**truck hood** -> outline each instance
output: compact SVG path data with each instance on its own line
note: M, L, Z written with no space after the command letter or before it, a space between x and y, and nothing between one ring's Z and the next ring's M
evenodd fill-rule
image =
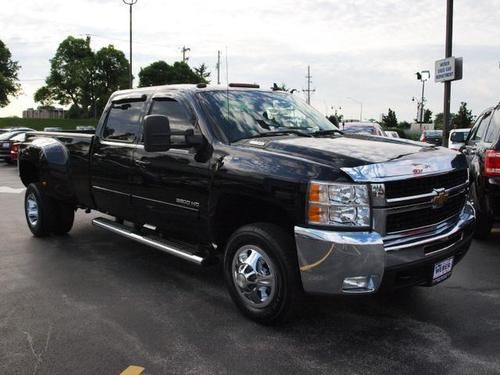
M256 139L244 141L245 146L260 148L269 151L294 157L305 159L340 169L356 181L372 182L431 174L452 170L467 168L466 159L462 154L439 147L419 142L380 137L357 135L359 136L350 136L319 138L294 137L266 139Z

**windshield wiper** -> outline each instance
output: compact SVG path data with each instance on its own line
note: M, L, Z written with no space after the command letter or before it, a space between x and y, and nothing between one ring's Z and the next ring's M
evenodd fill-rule
M311 133L312 136L331 135L335 134L336 133L343 135L345 133L337 129L329 129L327 130L322 130L316 131Z
M291 129L287 129L289 130L281 130L269 131L257 134L252 136L244 137L244 139L255 138L265 137L276 136L282 135L293 134L305 137L311 137L312 135L308 133L297 130Z

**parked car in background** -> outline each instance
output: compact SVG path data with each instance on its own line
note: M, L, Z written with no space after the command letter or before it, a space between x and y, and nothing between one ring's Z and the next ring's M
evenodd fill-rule
M76 130L79 131L95 131L96 128L93 126L76 126Z
M399 132L393 131L384 131L384 133L386 137L395 138L400 138L400 137L398 133Z
M350 134L363 134L379 136L384 136L384 132L381 127L378 123L366 122L348 122L343 124L343 128L342 129L345 133Z
M421 135L420 140L422 142L433 144L437 146L441 146L442 144L443 131L441 130L424 130Z
M60 127L45 127L43 130L43 131L48 132L56 132L64 130Z
M0 133L3 133L15 131L34 131L34 129L25 127L10 127L8 128L2 128L0 129Z
M17 163L20 144L26 140L26 133L24 132L18 134L11 139L10 156L10 162L13 163Z
M485 238L490 234L493 224L500 221L500 104L493 108L489 108L478 117L470 134L465 143L464 152L468 161L471 185L470 194L476 210L477 218L477 224L475 234L477 238Z
M459 129L454 129L450 131L449 137L448 148L454 150L460 150L462 146L464 146L467 138L471 129L469 128L463 128Z
M9 163L11 162L11 157L10 152L11 148L12 140L16 135L21 134L26 132L18 131L10 131L12 132L8 132L1 134L0 135L0 161L3 161Z

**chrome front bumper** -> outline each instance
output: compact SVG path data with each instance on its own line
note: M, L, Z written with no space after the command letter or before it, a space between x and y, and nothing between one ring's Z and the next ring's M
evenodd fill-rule
M407 265L419 264L442 254L452 254L455 249L460 249L471 239L475 218L475 213L471 204L467 203L461 213L455 225L442 232L414 238L398 246L385 246L383 237L376 232L336 232L295 226L295 236L300 273L304 290L309 293L320 294L367 294L375 292L381 284L386 269Z

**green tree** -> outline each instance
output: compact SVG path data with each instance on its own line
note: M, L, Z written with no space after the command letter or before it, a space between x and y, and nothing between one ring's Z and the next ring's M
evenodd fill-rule
M392 128L397 127L398 123L396 115L394 111L389 108L388 110L388 114L382 116L382 126L386 128Z
M93 79L93 75L94 55L90 47L90 38L84 39L69 36L60 44L54 57L50 60L51 64L51 68L50 73L46 80L47 87L53 93L54 99L63 105L71 104L77 107L82 107L91 102L91 94L86 90Z
M453 122L454 127L459 128L469 128L473 125L473 120L472 111L467 108L467 103L462 101L458 111L458 112L453 118L452 124Z
M42 86L35 92L34 97L35 102L38 102L42 104L42 106L46 107L50 106L54 103L55 99L54 93L52 91L48 86Z
M423 122L426 123L432 123L432 111L428 109L425 109L423 118Z
M161 85L167 84L171 79L171 69L169 65L164 61L156 61L145 67L140 69L139 76L139 86L141 87Z
M398 128L405 129L410 129L411 125L410 123L406 121L403 121L398 123Z
M210 82L209 78L211 74L208 70L207 64L203 63L193 69L195 73L198 77L200 81L198 82L201 83L208 83Z
M343 115L339 114L336 113L336 114L331 115L327 117L328 120L336 126L339 127L341 122L343 121Z
M95 78L94 82L95 86L95 98L96 98L94 111L97 115L103 110L109 97L113 92L122 88L127 88L129 83L128 69L129 65L128 61L122 51L115 49L113 45L101 48L95 55Z
M167 64L165 61L157 61L141 69L139 73L139 87L162 85L167 84L198 83L202 82L206 83L207 81L200 78L195 71L192 70L186 62L176 62L172 65Z
M50 73L46 80L46 85L37 90L34 97L35 101L40 102L45 106L57 102L62 105L71 105L68 113L71 118L78 117L97 117L102 110L110 94L122 86L126 87L128 67L128 63L123 52L117 50L111 45L104 47L96 53L90 49L90 38L83 39L68 36L59 46L54 57L50 60L51 64Z
M434 124L434 128L437 129L443 130L444 128L444 114L441 112L435 115ZM450 113L450 123L453 123L455 115L454 113Z
M18 71L20 67L17 61L13 61L11 58L11 53L4 43L0 40L0 107L3 107L9 104L9 96L16 96L20 93L21 87L18 81Z

